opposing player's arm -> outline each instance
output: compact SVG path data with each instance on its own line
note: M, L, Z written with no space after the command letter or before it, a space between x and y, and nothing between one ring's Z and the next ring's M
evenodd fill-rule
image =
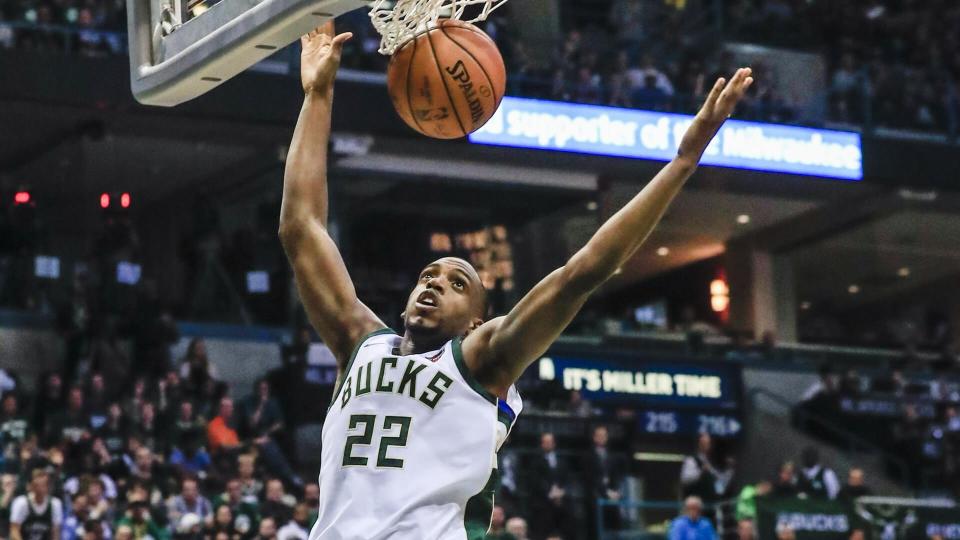
M529 364L541 356L577 313L591 294L612 276L639 248L662 217L671 202L695 170L704 151L753 81L750 69L740 69L728 83L723 79L717 81L704 104L682 140L677 155L638 195L600 227L591 240L562 267L554 271L534 287L508 314L485 323L464 340L463 347L466 362L482 384L501 395L516 381Z
M328 205L327 182L327 153L330 129L334 79L339 64L343 43L350 38L350 34L333 35L333 24L329 24L302 38L301 75L305 97L286 160L279 232L280 239L294 272L296 284L309 319L342 366L349 357L354 346L364 335L385 326L368 307L360 302L339 250L327 230Z

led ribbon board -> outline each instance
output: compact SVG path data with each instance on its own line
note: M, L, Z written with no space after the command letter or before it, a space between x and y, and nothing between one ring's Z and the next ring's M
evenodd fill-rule
M468 137L472 143L571 152L607 156L668 161L674 157L681 138L693 120L693 116L510 97L505 97L497 113L483 128ZM706 165L813 176L853 181L863 178L861 137L856 133L733 120L726 123L705 153L702 163Z

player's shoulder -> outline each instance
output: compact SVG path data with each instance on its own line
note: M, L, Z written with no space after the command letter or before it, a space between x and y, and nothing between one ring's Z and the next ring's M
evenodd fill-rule
M362 336L356 343L351 358L355 357L366 349L378 346L395 346L397 340L399 336L394 330L388 327L383 327L374 330Z

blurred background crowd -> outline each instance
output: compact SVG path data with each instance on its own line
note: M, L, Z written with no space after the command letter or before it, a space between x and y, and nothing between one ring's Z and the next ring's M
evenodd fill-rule
M509 67L510 95L661 111L694 112L715 77L731 72L735 57L717 44L722 38L823 55L828 75L813 100L794 91L773 62L754 62L757 83L738 114L741 118L786 123L834 123L939 132L956 131L960 110L960 7L947 0L920 3L900 0L858 0L844 3L791 0L738 0L720 3L709 0L673 0L646 2L627 0L595 0L564 6L565 34L549 55L534 55L504 14L496 14L483 25L500 46ZM83 55L125 54L125 2L111 0L16 0L0 5L0 47L70 52ZM382 72L388 60L376 53L379 39L362 12L341 20L344 29L354 30L358 37L348 48L344 66Z

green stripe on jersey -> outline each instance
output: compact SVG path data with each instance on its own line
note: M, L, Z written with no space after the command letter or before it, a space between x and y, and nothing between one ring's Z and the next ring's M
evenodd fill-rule
M462 338L458 337L452 340L452 352L457 366L463 378L473 390L493 405L497 405L497 398L479 383L475 378L466 365L463 356L461 346Z
M335 390L332 397L330 406L335 403L339 394L345 378L347 377L358 354L361 347L366 341L375 336L386 334L396 334L391 328L382 328L366 335L359 340L354 349L343 372L340 373L337 380Z
M481 492L470 498L465 507L464 524L467 535L467 540L483 540L489 530L494 503L494 495L499 486L499 469L492 469L490 477Z

